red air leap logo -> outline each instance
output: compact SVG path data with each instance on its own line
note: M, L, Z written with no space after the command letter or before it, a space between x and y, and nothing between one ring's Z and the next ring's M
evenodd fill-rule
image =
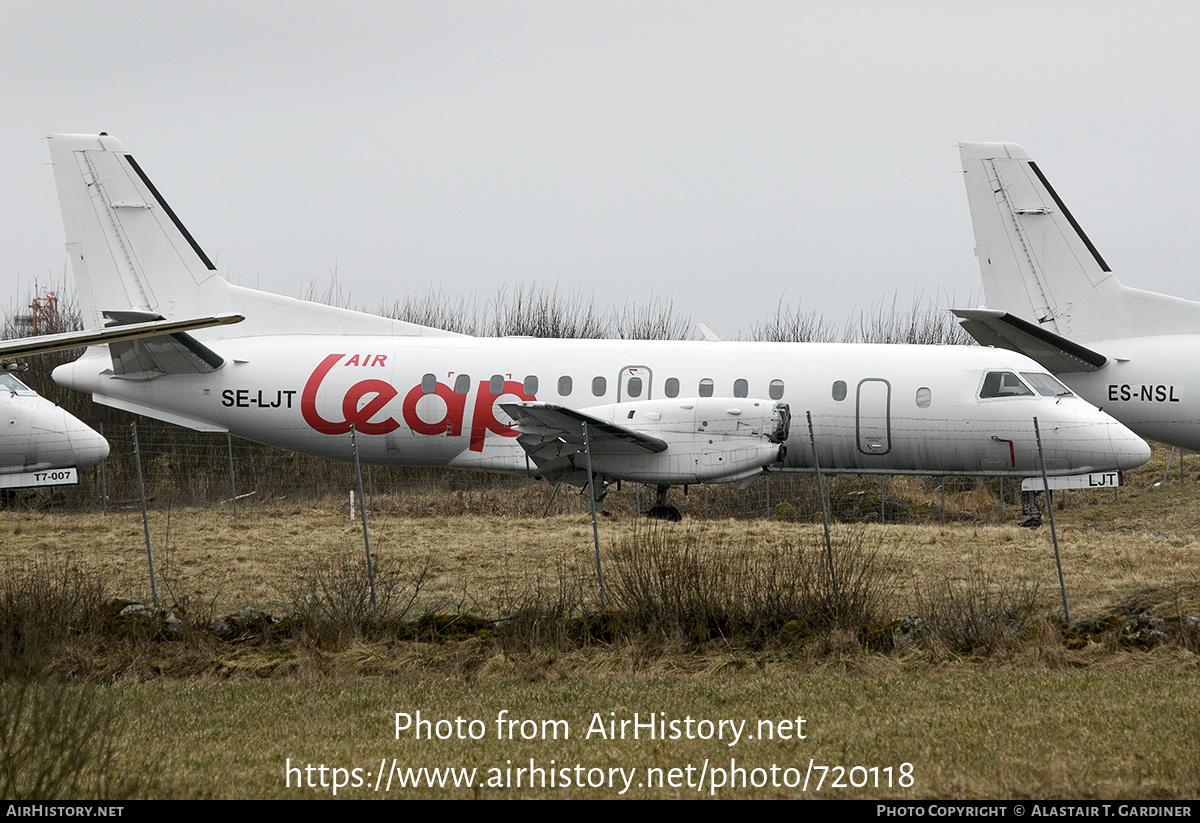
M392 400L399 396L398 390L388 382L373 378L360 381L349 387L341 401L341 420L326 420L317 410L317 396L321 386L330 372L346 354L330 354L323 359L308 379L302 392L301 410L305 423L320 433L334 435L347 434L352 424L357 432L371 435L388 434L400 428L402 424L392 417L378 419ZM467 395L457 393L447 385L437 381L433 392L427 394L420 383L408 390L400 406L404 423L416 434L432 436L440 435L461 436L464 426ZM535 400L533 396L525 394L521 382L506 380L499 394L492 394L489 381L480 381L470 422L470 451L481 451L488 431L507 437L517 436L512 427L497 420L494 405L499 396L513 395L524 400ZM386 355L352 355L342 367L386 366ZM440 398L445 407L439 419L429 419L429 409L418 410L418 402L430 395Z

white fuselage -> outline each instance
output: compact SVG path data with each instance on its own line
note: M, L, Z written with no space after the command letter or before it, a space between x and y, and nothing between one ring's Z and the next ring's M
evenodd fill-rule
M1058 474L1133 468L1149 458L1148 447L1123 426L1077 397L1024 396L980 398L980 388L988 371L1043 372L1035 362L1012 352L965 347L436 337L314 336L299 335L216 339L206 344L226 359L225 365L212 373L129 380L112 374L110 360L102 346L54 372L55 381L93 394L97 401L201 429L224 432L318 456L352 460L350 425L354 423L361 460L379 464L456 467L536 474L499 403L534 399L582 410L617 403L706 397L787 402L793 418L782 470L810 470L814 464L806 414L811 414L820 468L836 472L1033 475L1040 471L1033 419L1038 418L1048 471Z
M1059 378L1088 401L1101 408L1144 437L1192 450L1200 451L1200 367L1193 354L1200 345L1200 335L1151 335L1114 340L1086 341L1086 345L1111 356L1109 362L1097 371L1059 373Z
M109 454L108 442L95 431L64 410L39 395L9 375L0 375L0 475L6 475L95 465Z

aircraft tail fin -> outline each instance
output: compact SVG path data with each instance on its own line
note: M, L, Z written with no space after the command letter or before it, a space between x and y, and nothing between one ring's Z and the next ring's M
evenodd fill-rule
M315 333L399 335L434 335L450 333L413 324L248 289L228 283L126 148L110 135L59 135L49 135L50 153L85 327L101 327L106 312L134 311L174 319L229 312L243 314L247 320L234 331L212 328L203 333L206 339L260 334Z
M1059 336L1082 341L1112 339L1149 334L1188 333L1200 322L1200 303L1124 287L1026 150L1014 143L961 143L960 152L987 307L1011 313Z
M102 135L49 135L50 150L67 237L67 247L75 274L86 327L103 326L103 311L128 309L174 315L167 311L216 275L215 266L164 202L123 145L112 137Z

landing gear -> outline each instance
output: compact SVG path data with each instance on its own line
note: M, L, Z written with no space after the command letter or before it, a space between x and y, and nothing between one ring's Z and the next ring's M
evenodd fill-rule
M672 522L679 522L682 518L682 514L676 507L672 506L667 503L667 494L670 487L667 485L657 485L655 504L646 512L646 517Z
M1038 502L1038 492L1034 491L1021 491L1022 509L1022 513L1027 515L1026 519L1017 524L1021 527L1035 529L1040 527L1043 523L1043 517Z
M598 479L594 483L581 489L581 494L586 493L591 494L593 498L594 510L598 515L605 517L610 517L611 513L603 509L603 502L607 494L609 483Z

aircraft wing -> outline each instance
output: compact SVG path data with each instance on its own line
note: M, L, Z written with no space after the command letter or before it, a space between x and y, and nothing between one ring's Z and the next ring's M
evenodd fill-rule
M539 468L584 453L582 423L588 423L588 440L591 453L597 455L632 455L658 453L667 449L668 444L660 439L611 422L584 412L545 402L530 401L519 403L502 403L500 408L513 419L519 432L517 441Z
M238 314L220 314L211 316L181 320L168 320L160 319L113 326L97 329L0 341L0 357L20 357L91 345L119 343L147 337L172 334L195 329L241 322L245 318Z
M1012 350L1030 357L1054 374L1069 372L1089 372L1098 370L1109 361L1106 356L1003 311L988 309L952 309L953 313L960 318L960 324L981 345Z

